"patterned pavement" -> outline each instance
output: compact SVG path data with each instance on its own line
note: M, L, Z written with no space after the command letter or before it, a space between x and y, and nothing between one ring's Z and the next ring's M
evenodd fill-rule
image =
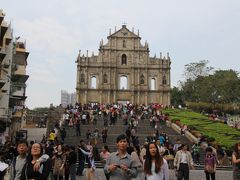
M229 180L233 179L232 175L232 171L217 171L216 174L216 180ZM191 170L190 173L190 180L205 180L205 173L201 170ZM105 176L103 172L103 169L97 169L96 172L95 176L95 180L105 180ZM170 170L170 180L176 180L176 178L174 170ZM84 176L80 176L76 179L81 180L86 180L88 179ZM84 172L85 174L85 171Z

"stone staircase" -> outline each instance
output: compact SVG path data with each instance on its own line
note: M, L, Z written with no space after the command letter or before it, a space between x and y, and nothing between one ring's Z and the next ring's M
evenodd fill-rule
M81 123L81 136L76 136L75 128L73 127L65 127L67 132L67 136L65 140L65 143L69 145L75 145L79 144L80 139L82 139L86 140L86 133L89 128L92 132L95 128L98 128L100 133L100 137L98 140L97 148L101 148L103 145L101 137L101 131L104 127L103 125L103 121L98 121L96 126L92 124L86 125L82 125ZM111 152L115 151L116 149L116 140L117 136L121 134L125 134L125 133L127 126L123 125L123 123L122 119L118 119L115 125L111 126L108 127L108 133L107 144ZM137 129L136 134L139 138L140 143L143 144L147 136L152 136L155 131L155 129L151 127L148 121L149 120L140 120ZM181 142L184 143L190 144L190 142L186 137L182 136L181 136L171 128L166 126L167 125L163 124L159 127L158 126L159 132L163 132L167 134L171 143L175 143L176 139L180 139Z
M65 127L67 132L67 136L65 140L65 144L77 146L79 143L80 139L84 139L87 143L86 134L86 133L88 129L93 130L98 127L101 136L101 130L104 128L102 121L98 121L96 125L91 124L87 125L82 125L81 123L81 136L76 136L75 128L73 127ZM111 152L116 151L116 140L117 136L121 134L125 134L126 128L127 128L123 123L122 119L118 119L115 125L111 126L108 127L108 136L106 146L107 144ZM184 136L182 136L177 132L170 127L169 127L164 123L159 126L158 127L159 132L163 132L167 134L169 138L170 143L175 143L178 138L182 143L187 144L191 144L191 142ZM146 120L142 120L144 121L139 121L136 134L139 138L140 143L143 144L147 136L152 136L155 131L155 129L151 127L148 121ZM203 170L204 168L203 161L205 154L202 150L200 158L200 164L196 164L195 167L196 170ZM222 170L229 171L233 170L231 166L217 166L217 170ZM99 137L97 146L100 152L101 148L104 144L103 145L101 137L102 136ZM100 162L96 161L96 167L99 168L103 168L103 164Z

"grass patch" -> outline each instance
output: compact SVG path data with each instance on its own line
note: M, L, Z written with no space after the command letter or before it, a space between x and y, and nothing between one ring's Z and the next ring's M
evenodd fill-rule
M194 127L195 129L204 135L215 139L217 141L216 142L230 150L233 146L236 143L240 141L236 138L240 136L240 130L234 129L223 123L212 120L211 120L207 117L199 113L194 112L190 110L169 109L167 109L162 112L167 113L168 113L171 119L179 119L182 124L186 124L186 125Z

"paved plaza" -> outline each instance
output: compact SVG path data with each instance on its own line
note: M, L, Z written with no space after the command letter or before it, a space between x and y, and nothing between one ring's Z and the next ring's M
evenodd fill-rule
M232 175L232 171L217 171L216 176L216 180L229 180L233 179ZM203 171L201 170L191 170L190 173L190 180L205 180L205 175ZM103 169L97 169L96 172L95 176L95 180L105 180L105 176L103 172ZM170 170L170 180L176 180L176 176L175 175L174 170ZM87 180L86 176L78 176L77 180ZM7 174L6 177L5 176L4 180L9 180L9 176ZM84 169L84 173L85 175L85 171Z
M26 128L26 129L28 132L28 141L32 141L32 140L37 142L41 142L43 135L44 134L46 134L46 128Z
M216 180L231 180L233 178L232 175L232 171L217 171L216 176ZM201 170L191 170L190 173L190 180L205 180L205 173ZM105 175L104 177L103 169L97 169L96 171L95 180L105 180ZM170 180L176 180L176 178L174 170L170 170ZM88 179L84 176L80 176L82 177L78 177L78 180L86 180ZM84 172L85 174L85 171Z
M203 171L199 170L192 170L190 173L190 180L205 180L205 175ZM218 171L216 174L216 179L219 180L231 180L232 178L232 171ZM104 180L105 178L104 174L102 169L97 169L96 173L95 180ZM176 178L174 170L170 170L170 180L176 180ZM88 178L84 177L79 178L78 176L78 179L85 180Z

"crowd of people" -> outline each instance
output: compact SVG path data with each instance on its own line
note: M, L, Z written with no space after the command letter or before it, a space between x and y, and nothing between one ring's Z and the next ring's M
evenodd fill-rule
M63 179L68 180L75 180L77 177L86 176L88 180L94 180L96 171L96 162L101 162L104 167L103 171L107 180L127 180L131 179L138 180L169 180L169 169L175 169L176 173L176 179L180 179L189 180L189 170L194 168L195 165L200 163L200 149L204 149L205 155L203 160L206 179L210 179L215 180L216 167L219 162L219 157L220 151L202 141L193 145L185 144L178 138L174 144L170 141L168 135L158 128L168 119L161 111L164 106L153 104L148 106L127 104L128 105L118 105L114 104L110 105L94 105L90 104L86 105L76 104L76 107L68 106L65 111L63 120L57 125L58 133L53 130L39 143L31 141L29 145L26 140L19 140L14 147L8 140L1 149L0 158L1 162L0 167L7 167L0 170L0 178L2 180L8 170L11 180L37 179L42 180L48 179L59 180ZM110 152L107 141L108 133L108 128L113 128L120 119L126 128L124 134L120 134L116 139L117 151ZM232 154L233 172L234 180L239 179L240 175L240 143L237 143ZM143 143L138 140L138 128L140 120L145 123L149 123L152 128L152 135L146 137ZM79 144L71 147L64 142L67 136L66 127L76 131L76 136L79 136ZM96 124L103 123L103 129L88 129L85 135L81 134L81 126L85 124ZM99 138L102 137L102 149L98 150Z
M96 166L95 165L96 150L92 144L93 143L86 144L84 140L80 140L78 147L70 146L59 143L52 142L45 144L32 142L29 146L27 140L21 140L16 144L16 149L12 149L13 156L11 161L7 162L2 151L0 155L1 165L1 169L4 162L9 164L9 179L14 180L18 179L23 180L33 179L42 180L48 179L59 180L63 179L68 180L73 180L77 179L77 176L84 176L83 172L86 167L86 175L89 180L93 180L95 177ZM167 180L169 179L170 159L166 155L166 151L161 151L161 145L159 140L146 141L142 147L134 146L134 148L130 148L126 134L121 134L116 138L117 151L110 153L107 145L103 146L102 150L99 154L100 160L104 166L104 172L107 179L113 180L117 179L126 180L130 179L141 180ZM194 168L194 163L191 152L189 150L189 146L178 142L174 146L172 150L167 150L173 152L173 166L176 170L176 179L180 179L189 180L189 170ZM218 162L216 153L213 148L209 146L205 149L206 153L204 160L204 171L206 175L206 180L215 179L216 167ZM236 180L240 178L240 143L236 143L232 156L233 168L233 179ZM1 171L1 179L3 179L7 169Z
M228 114L220 113L220 116L218 113L214 112L212 114L208 114L204 113L206 116L207 114L209 118L215 121L219 121L224 123L231 127L236 129L240 129L240 116L238 115L232 115Z

